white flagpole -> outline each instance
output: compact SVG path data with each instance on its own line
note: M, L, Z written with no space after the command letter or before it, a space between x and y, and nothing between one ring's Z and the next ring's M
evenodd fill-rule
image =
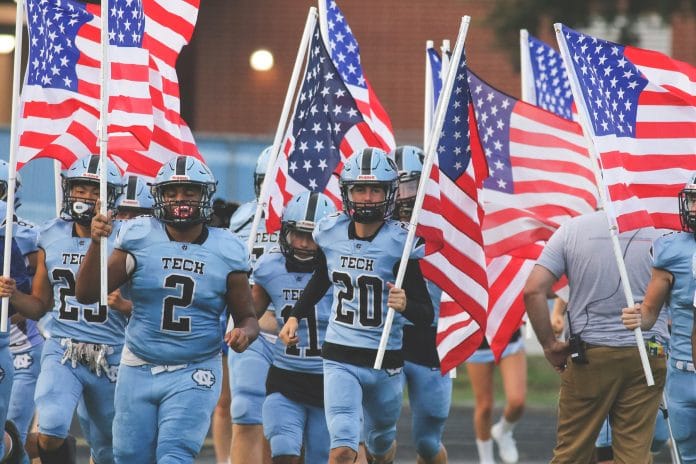
M590 135L592 130L588 111L582 93L580 84L572 70L573 63L559 22L554 25L557 40L566 68L574 99L578 108L579 121L582 127L588 150L594 161L592 165L599 194L599 206L603 208L609 221L609 229L614 255L619 271L624 294L629 307L633 307L635 303L632 292L618 236L618 227L615 214L611 205L607 200L608 194L600 170L600 160L598 151L593 139ZM641 328L637 327L633 332L636 340L644 372L648 386L654 385L654 381L646 350Z
M444 84L444 76L446 76L449 71L450 59L449 55L450 49L450 40L445 38L442 42L441 47L442 71L442 79Z
M13 84L11 118L10 145L7 191L7 209L5 221L4 258L3 277L11 277L12 242L15 205L15 194L17 171L16 172L17 158L18 132L20 101L19 102L21 63L23 44L24 0L16 0L15 44L13 68ZM0 311L0 332L8 332L8 326L9 298L3 298Z
M457 72L456 66L448 70L447 77L441 91L440 97L436 108L434 125L429 138L429 144L426 148L425 158L411 219L408 225L408 232L396 279L395 286L400 289L405 275L406 267L415 238L416 229L425 194L425 186L428 181L439 139L438 135L442 130L448 104ZM388 310L375 362L374 369L381 369L384 355L394 317L394 311L390 306ZM458 63L463 52L464 44L470 20L470 16L463 16L461 20L460 28L451 62Z
M528 42L528 31L525 29L520 29L520 61L521 89L522 101L536 105L536 99L530 66L530 56ZM524 323L526 324L525 337L528 340L532 338L533 329L526 319L527 319L525 312Z
M449 39L443 39L440 49L441 49L441 60L442 65L441 74L441 83L444 84L444 80L448 73L450 64L450 58L449 53L451 49L451 44ZM455 367L449 371L449 377L453 379L457 378L457 368ZM426 146L424 144L424 149Z
M521 84L521 96L523 101L536 105L536 96L531 67L531 58L529 49L528 32L526 29L520 29L520 34Z
M249 252L252 252L255 241L256 235L263 211L267 204L269 194L270 186L274 179L271 179L280 150L280 146L283 140L288 123L288 119L296 90L298 85L299 78L304 60L311 42L311 36L315 27L317 19L317 9L314 7L310 7L302 37L289 83L274 139L268 164L257 202L257 206L253 220L247 244ZM232 330L233 326L233 321L230 316L226 331Z
M108 32L109 32L109 0L102 0L101 5L101 49L102 53L101 60L100 85L100 119L99 124L100 172L100 188L99 192L100 204L100 214L107 215L107 183L108 161L107 147L108 145L108 99L109 101L108 85L110 74L110 66L108 50L109 40ZM100 240L100 305L107 306L108 290L107 265L108 255L107 240Z
M423 147L427 146L428 142L428 138L432 124L432 120L434 101L434 89L432 81L432 75L433 71L431 65L428 50L434 47L434 43L431 39L426 41L425 66L425 87L424 110L424 124L423 143Z

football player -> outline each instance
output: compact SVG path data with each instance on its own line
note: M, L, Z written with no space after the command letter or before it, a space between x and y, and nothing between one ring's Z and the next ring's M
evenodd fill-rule
M270 444L274 464L299 464L302 447L306 463L327 462L330 442L323 407L323 377L321 349L331 310L332 295L328 291L309 316L301 321L298 330L304 336L298 345L286 347L279 339L276 343L274 361L269 370L266 385L267 395L263 405L263 421L264 433ZM308 191L291 198L282 215L279 239L280 247L271 249L260 258L254 271L254 284L252 293L257 314L264 312L272 301L279 326L284 324L321 258L317 245L311 237L316 223L326 216L335 212L335 207L327 196Z
M228 230L206 227L212 213L211 198L217 185L210 169L194 157L179 156L164 164L151 187L154 200L154 217L144 216L127 221L121 226L108 265L109 288L113 290L129 282L133 309L126 331L126 340L115 394L114 451L116 463L193 462L199 452L209 427L212 413L220 394L221 365L220 342L223 332L219 322L226 305L231 310L236 326L225 338L233 350L242 351L258 336L258 323L254 314L247 274L249 270L249 255L244 244ZM77 298L90 304L99 298L99 241L111 235L111 219L99 214L92 223L92 238L77 280Z
M99 155L92 155L76 160L62 176L64 198L61 216L49 222L41 230L39 235L36 272L32 282L31 294L14 291L10 301L26 317L38 319L50 310L50 316L45 327L50 337L44 344L35 396L39 420L38 449L43 464L75 463L75 443L68 433L78 401L83 401L90 424L81 424L90 446L93 460L99 464L113 462L112 441L113 403L116 377L123 344L126 318L119 313L97 304L82 305L75 299L75 281L78 268L90 243L90 223L95 213L99 194ZM107 169L108 207L112 210L122 187L122 178L115 164L109 160Z
M664 392L669 413L668 421L681 458L681 463L696 462L696 371L693 354L694 296L696 292L696 270L694 258L696 251L696 174L693 174L678 195L678 202L682 231L661 236L652 243L653 264L651 278L645 293L645 299L631 308L623 308L622 320L627 329L633 330L638 327L645 331L659 326L664 314L663 307L669 308L671 319L671 334L669 344L669 356L667 368L667 381ZM659 340L653 340L648 346L650 356L665 355L658 347Z
M376 463L394 462L396 423L401 411L403 374L402 331L405 317L418 325L430 326L433 319L433 307L417 261L423 251L421 246L414 246L411 251L403 287L409 289L408 299L405 291L392 283L397 272L407 233L405 225L391 219L398 185L397 167L384 151L376 148L367 148L353 154L346 162L339 181L343 202L344 213L330 216L318 224L313 235L326 259L316 270L280 333L281 338L289 345L295 345L303 335L298 329L299 321L314 314L314 308L328 290L332 289L333 299L332 312L322 350L324 377L325 412L331 440L330 463L351 462L356 458L362 429L361 418L364 413L367 450ZM372 369L389 306L396 312L381 370Z

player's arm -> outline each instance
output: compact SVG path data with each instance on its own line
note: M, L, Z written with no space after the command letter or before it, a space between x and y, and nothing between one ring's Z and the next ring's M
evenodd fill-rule
M254 303L246 272L233 272L229 274L227 281L227 292L225 297L227 306L231 310L234 323L234 329L225 335L225 341L235 352L243 352L258 336L260 330L257 317L254 308Z
M251 290L255 315L256 313L257 318L261 318L265 313L271 301L270 297L264 288L260 284L255 283Z
M26 258L28 263L27 266L30 273L34 273L37 268L39 257L38 250L26 254L25 257Z
M290 346L297 344L299 341L297 334L297 329L299 325L299 320L312 314L315 306L322 298L332 285L328 277L328 269L324 255L322 254L318 265L299 299L294 306L286 322L280 331L278 335L282 342Z
M45 252L42 248L37 251L36 271L32 280L32 291L30 295L22 292L16 288L15 279L0 277L0 297L10 297L10 303L17 312L23 316L31 319L38 320L48 311L52 308L53 300L53 292L45 262Z
M665 302L669 296L673 283L673 275L669 272L663 269L653 268L651 278L647 288L643 302L635 304L633 308L623 308L621 318L624 325L627 329L632 330L639 327L643 330L648 330L653 327Z
M76 280L76 299L83 304L92 304L98 302L100 297L100 241L109 237L112 230L112 222L110 217L98 214L92 219L91 232L91 242L79 268ZM108 276L108 292L112 292L120 287L128 280L127 261L128 253L122 250L115 249L109 258L107 266Z
M432 324L434 316L434 310L427 286L424 279L417 259L410 259L407 263L403 284L401 289L397 288L388 282L389 289L388 306L400 313L415 325L428 326ZM404 288L408 288L408 296L406 293Z

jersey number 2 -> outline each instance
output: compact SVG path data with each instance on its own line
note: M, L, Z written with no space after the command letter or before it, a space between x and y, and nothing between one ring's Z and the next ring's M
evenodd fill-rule
M164 283L164 288L178 289L181 293L177 296L172 295L165 298L163 302L162 330L177 332L190 332L191 328L191 317L175 317L175 307L184 308L189 306L192 302L195 286L195 282L191 277L175 274L171 274L166 277Z
M54 281L62 281L63 285L60 286L59 291L60 304L59 313L59 319L63 321L69 321L78 322L80 314L80 306L71 306L67 304L66 298L75 296L76 281L73 273L70 269L56 268L52 272L52 277ZM83 317L86 322L95 323L106 323L108 316L107 307L99 304L98 308L83 307Z

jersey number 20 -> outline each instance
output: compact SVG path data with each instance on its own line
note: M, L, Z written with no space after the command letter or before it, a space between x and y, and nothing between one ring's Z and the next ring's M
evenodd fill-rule
M354 323L355 311L344 307L344 302L353 300L356 296L356 288L358 293L359 321L363 327L379 327L382 323L382 303L383 283L381 279L375 276L367 275L360 275L357 279L357 287L354 286L350 275L342 272L333 272L333 282L344 287L339 291L335 321L351 325Z

